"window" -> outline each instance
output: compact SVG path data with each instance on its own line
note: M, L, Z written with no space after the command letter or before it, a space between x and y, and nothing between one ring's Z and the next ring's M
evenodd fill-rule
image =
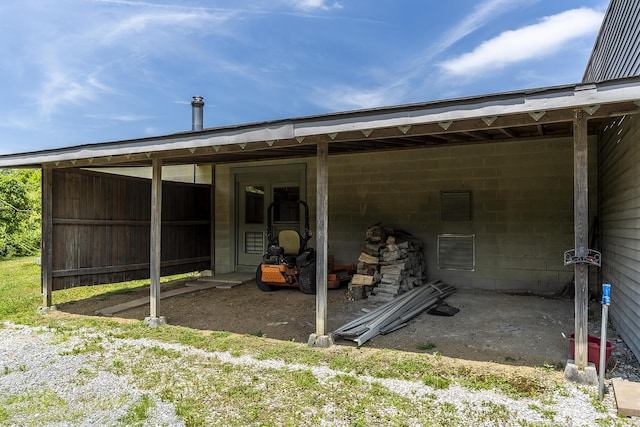
M245 224L263 224L264 220L264 186L245 186Z
M300 207L298 203L300 199L300 191L299 187L294 186L290 187L273 187L273 201L278 203L274 208L274 222L299 222L300 216Z

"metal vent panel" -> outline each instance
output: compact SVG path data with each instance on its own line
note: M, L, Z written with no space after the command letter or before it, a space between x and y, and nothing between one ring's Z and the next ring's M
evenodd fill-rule
M245 254L251 254L260 255L264 253L264 236L263 232L249 232L244 233L245 249Z
M438 246L437 250L438 258L438 268L444 270L456 270L475 271L475 235L442 234L438 236Z
M471 191L443 191L441 194L441 219L444 221L470 221L472 213L471 206Z

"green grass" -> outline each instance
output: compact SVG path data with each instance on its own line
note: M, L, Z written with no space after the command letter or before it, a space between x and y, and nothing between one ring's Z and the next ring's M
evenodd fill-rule
M27 257L0 261L0 320L10 320L21 323L30 324L39 318L37 311L37 307L42 304L42 299L40 291L40 267L35 262L35 257Z
M146 338L182 344L209 351L228 351L235 355L249 354L260 360L276 359L289 363L306 364L312 366L327 366L333 369L381 378L392 378L421 381L439 388L448 387L450 383L461 382L475 389L497 388L516 396L535 396L543 385L528 373L507 379L502 379L483 372L477 373L442 363L442 357L437 352L431 355L369 349L365 357L360 357L362 353L349 348L326 351L320 351L299 343L269 340L264 338L260 332L241 336L224 331L207 333L182 327L169 325L162 328L150 329L141 322L131 323L119 323L111 319L95 317L51 319L38 313L37 308L41 303L39 288L40 267L34 263L35 257L0 261L0 316L0 320L10 320L15 322L48 326L58 332L59 340L63 340L66 334L81 328L92 328L104 331L114 338ZM80 287L53 292L54 305L62 305L86 298L104 298L113 294L133 291L144 285L143 280L122 283L89 287ZM87 342L71 351L75 354L98 351L102 348L100 342Z
M132 405L130 407L126 415L122 417L118 420L125 425L130 426L136 426L143 425L148 415L149 410L155 406L155 403L151 396L145 394Z
M432 350L432 349L436 348L436 344L430 341L426 341L428 342L422 342L417 344L416 348L419 350L424 351Z
M35 263L36 257L29 257L0 260L0 320L10 320L14 322L26 324L41 323L37 308L43 305L43 299L40 290L40 266ZM52 295L52 305L72 304L77 301L90 298L105 299L114 294L130 293L148 286L148 280L137 280L127 282L94 286L85 286L55 291ZM189 276L187 274L162 278L162 282Z
M33 426L38 426L48 424L60 423L64 421L72 421L77 418L79 414L70 414L66 411L67 407L67 402L50 389L36 389L29 391L0 397L0 423L10 425ZM33 417L34 412L40 415L37 417Z
M548 406L552 396L563 389L555 365L538 368L510 367L508 375L493 364L472 364L444 357L437 352L425 353L335 346L329 349L316 349L300 343L271 340L258 331L254 334L239 335L225 331L200 331L172 325L151 329L142 322L120 322L116 319L86 316L45 315L36 310L43 303L40 294L40 269L31 258L0 260L0 320L50 328L55 334L52 344L67 342L72 337L82 337L79 344L60 356L90 355L97 356L96 369L107 370L118 376L123 376L145 393L129 406L128 413L119 421L126 425L140 425L144 423L158 398L174 404L177 415L188 425L311 425L341 423L348 419L348 425L465 425L492 422L499 424L518 417L503 405L489 404L472 408L459 408L447 402L434 403L435 393L408 398L385 387L387 380L406 380L432 387L433 393L457 384L472 390L497 390L514 399L536 398L536 412L553 421L555 413ZM185 353L157 344L139 350L122 345L117 354L106 355L115 340L140 338L181 345L210 352L227 352L234 356L249 356L258 361L279 361L287 364L280 368L264 368L223 362L216 358ZM115 294L135 291L146 285L144 280L125 283L68 289L53 292L53 304L60 306L88 298L105 299ZM43 396L23 395L0 397L0 424L11 423ZM337 373L323 381L313 371L313 367L327 367ZM417 350L432 350L436 345L429 342L417 344ZM53 405L64 407L65 403L50 395ZM92 370L79 372L85 380L91 379ZM0 375L12 374L8 367L0 367ZM10 398L24 401L10 403ZM594 406L601 410L594 398Z

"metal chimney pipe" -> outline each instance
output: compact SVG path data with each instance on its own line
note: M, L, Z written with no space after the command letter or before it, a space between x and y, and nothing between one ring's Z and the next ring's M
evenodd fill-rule
M193 99L191 103L192 107L192 131L203 131L203 112L204 102L202 96L193 96Z

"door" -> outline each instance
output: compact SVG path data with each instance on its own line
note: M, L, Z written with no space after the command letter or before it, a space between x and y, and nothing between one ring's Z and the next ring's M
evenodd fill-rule
M238 265L258 265L266 247L266 219L267 197L265 197L265 191L268 193L266 182L259 180L238 181L237 192L237 199L239 203L238 211L239 217L239 229L237 235L237 246L238 250L237 261Z
M236 174L235 178L236 186L237 213L236 242L236 270L253 270L261 262L268 243L267 234L268 206L275 201L279 202L272 212L272 226L275 237L281 229L294 229L302 233L304 225L301 221L303 218L297 201L304 198L302 181L303 175L299 173L299 167L292 171L279 173L256 173Z

